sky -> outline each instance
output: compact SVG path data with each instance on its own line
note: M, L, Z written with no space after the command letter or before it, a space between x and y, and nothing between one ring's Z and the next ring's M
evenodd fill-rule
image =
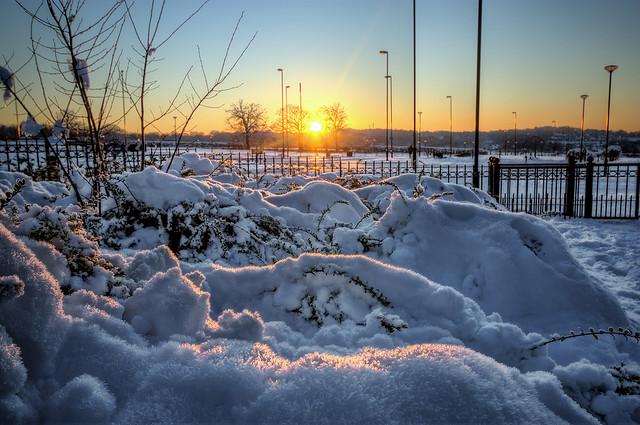
M225 109L238 99L262 104L273 118L281 104L280 75L276 68L284 68L285 84L291 85L289 103L298 104L298 83L303 85L303 108L316 113L321 106L340 101L345 107L351 128L385 128L385 59L378 50L389 50L394 89L394 128L412 129L412 0L213 0L156 54L162 59L153 75L160 85L149 100L153 111L168 103L190 65L198 65L198 45L208 72L216 75L230 34L240 13L246 12L232 53L238 53L256 31L258 35L226 85L240 87L221 94L213 104L219 108L205 108L196 117L196 131L227 130ZM602 66L612 63L621 67L614 73L611 128L640 131L640 0L484 0L482 71L481 130L513 128L513 111L518 111L518 128L552 125L580 127L581 94L591 95L587 101L586 127L599 129L605 126L608 77ZM453 127L457 132L474 129L477 0L417 0L418 110L423 112L422 129L430 132L449 128L448 94L453 97ZM0 55L13 56L15 64L26 55L29 39L29 19L14 3L4 0L3 14L9 18L0 28ZM200 0L169 0L163 31L168 32L200 4ZM132 57L133 33L126 31L123 38L124 57ZM15 123L12 104L0 110L0 123ZM136 17L142 18L151 0L137 0ZM158 124L161 131L172 131L174 121L169 117ZM89 10L104 7L104 1L88 0ZM21 81L34 81L33 70L24 70ZM194 84L201 84L201 72L194 72ZM24 0L34 5L39 0Z

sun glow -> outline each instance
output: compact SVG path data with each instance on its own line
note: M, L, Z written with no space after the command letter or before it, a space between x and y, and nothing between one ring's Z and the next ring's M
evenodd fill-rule
M310 124L310 128L311 132L316 133L320 133L318 132L322 131L322 125L321 123L316 121L317 122L313 122Z

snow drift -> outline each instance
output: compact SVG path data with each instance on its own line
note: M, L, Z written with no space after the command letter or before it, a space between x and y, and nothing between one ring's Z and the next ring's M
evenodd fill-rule
M62 295L55 280L31 252L4 227L0 225L0 256L2 269L14 274L25 283L24 294L15 298L3 299L0 314L0 351L3 359L9 358L1 370L0 420L15 423L40 422L99 422L120 424L221 422L226 423L299 423L353 422L365 420L375 423L428 423L489 421L493 423L574 422L597 423L560 391L559 381L551 375L538 373L534 379L465 348L447 345L422 345L390 350L366 349L350 356L311 354L294 361L280 357L264 345L224 339L212 339L197 343L165 342L153 347L143 343L133 343L110 333L99 324L66 315L62 310ZM544 404L550 393L554 396L553 404ZM86 297L94 309L100 304ZM76 299L76 309L83 300Z

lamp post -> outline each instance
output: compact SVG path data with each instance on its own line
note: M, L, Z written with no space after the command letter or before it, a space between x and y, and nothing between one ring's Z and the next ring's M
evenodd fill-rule
M281 119L282 131L282 155L285 156L285 128L284 117L285 113L284 108L284 72L282 68L278 68L277 71L281 73L281 115L282 121Z
M514 115L514 155L517 155L517 111L516 113L515 111L511 113Z
M479 131L480 109L480 87L481 65L481 46L482 24L482 19L483 5L482 0L478 0L478 2L477 49L476 86L475 113L475 125L474 148L474 159L472 179L473 188L480 188L479 160Z
M585 116L585 111L586 101L589 96L590 95L584 94L579 97L582 99L582 109L581 126L580 149L580 161L584 161L586 156L584 150L584 138Z
M298 127L298 149L300 153L302 150L302 134L303 130L302 115L302 84L300 81L299 86L299 106Z
M390 95L389 102L390 112L389 137L390 149L389 147L391 158L394 158L394 154L393 131L393 82L392 75L388 75L387 77L389 80L389 97Z
M417 80L416 49L416 0L413 0L413 139L412 160L413 164L414 172L417 172L417 134L416 130L417 108L417 93L416 84Z
M121 69L120 74L122 90L122 97L123 119L123 134L124 144L126 147L127 143L127 139L126 120L126 116L125 99L124 78L124 71L122 70Z
M453 156L452 141L452 96L446 96L447 99L449 99L450 113L450 127L449 138L450 152L450 156Z
M177 123L176 125L177 116L173 116L174 124L174 141L177 145Z
M386 160L389 161L389 52L385 50L382 50L378 52L386 57L386 72L385 76L386 94L386 130L385 134L386 148Z
M288 104L288 91L291 85L287 85L285 88L285 132L286 138L285 136L286 144L286 150L288 153L289 149L289 142L288 138L289 136L288 132L289 128Z
M418 149L418 156L420 155L420 151L422 147L422 124L421 126L422 120L422 116L423 112L419 111L421 112L418 112L419 122Z
M609 73L608 99L608 105L606 119L605 145L605 151L604 164L606 168L608 162L609 133L610 121L611 100L612 78L612 73L618 69L618 65L608 65L603 68Z

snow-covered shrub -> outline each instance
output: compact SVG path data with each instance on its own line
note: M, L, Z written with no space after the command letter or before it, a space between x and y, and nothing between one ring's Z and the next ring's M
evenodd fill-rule
M572 328L627 326L628 321L619 303L612 294L591 278L572 256L560 234L547 223L537 218L523 214L506 213L482 207L482 203L454 202L443 199L429 200L424 198L406 199L392 194L389 206L379 221L367 228L366 236L382 243L372 246L367 255L384 262L410 269L439 283L450 286L476 301L487 312L497 312L505 319L528 331L549 332L562 332Z
M100 254L98 245L85 230L85 223L81 212L78 208L44 207L33 205L29 211L20 217L21 221L17 229L18 234L24 235L35 241L43 241L49 243L66 258L70 273L69 282L64 284L62 288L65 292L71 292L76 289L83 288L88 288L98 293L106 293L113 284L114 272L120 273L115 266L103 258Z

